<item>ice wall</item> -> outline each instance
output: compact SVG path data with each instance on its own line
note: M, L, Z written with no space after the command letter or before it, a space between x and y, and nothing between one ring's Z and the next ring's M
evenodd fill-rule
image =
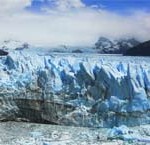
M32 50L28 49L28 50L15 51L15 50L10 51L8 56L1 56L0 59L0 121L13 120L20 120L36 122L78 126L99 127L110 127L124 124L130 126L150 123L150 58L138 57L109 56L94 54L52 54L39 50Z

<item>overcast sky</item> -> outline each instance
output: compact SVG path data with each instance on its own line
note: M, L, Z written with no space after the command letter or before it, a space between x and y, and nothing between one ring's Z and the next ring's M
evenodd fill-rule
M150 39L150 0L0 0L0 40L12 39L17 40L25 41L31 43L35 45L59 45L63 44L70 45L93 45L97 41L98 37L103 36L113 38L131 37L135 37L143 41Z

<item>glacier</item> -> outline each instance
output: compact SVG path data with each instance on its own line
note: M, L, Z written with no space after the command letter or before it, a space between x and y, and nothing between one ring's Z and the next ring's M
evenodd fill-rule
M53 53L46 49L44 50L41 48L15 50L14 49L10 50L8 56L0 56L0 121L8 121L12 120L19 121L24 121L65 125L89 127L110 127L123 125L132 126L146 124L150 124L150 57L129 57L116 55L108 56L110 55L91 54L61 53Z

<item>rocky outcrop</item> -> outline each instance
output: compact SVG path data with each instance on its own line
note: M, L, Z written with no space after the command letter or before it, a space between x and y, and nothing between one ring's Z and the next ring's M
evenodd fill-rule
M25 49L25 50L16 51L14 50L10 51L8 56L0 56L0 63L0 119L1 121L14 120L22 120L34 122L47 123L65 125L96 127L110 127L124 124L131 126L150 123L150 110L150 69L149 58L135 58L114 56L105 56L85 54L78 55L76 54L71 55L69 54L44 54L44 50Z
M95 49L98 50L99 53L106 54L122 54L124 53L129 49L133 47L138 45L140 42L137 40L133 38L128 38L127 40L127 38L115 40L111 39L113 40L104 37L100 37L96 43L95 44Z
M5 50L0 49L0 56L4 56L8 55L8 52L4 51Z
M131 48L124 53L124 55L131 56L150 56L150 41L146 41L146 42L140 44L132 48Z
M15 40L7 39L9 40L6 40L2 42L0 42L0 49L4 50L2 51L11 50L18 50L29 49L27 48L31 47L28 43Z

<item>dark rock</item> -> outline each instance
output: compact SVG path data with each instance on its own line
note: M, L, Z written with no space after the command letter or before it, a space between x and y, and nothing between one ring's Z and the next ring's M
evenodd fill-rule
M124 53L124 55L131 56L150 56L150 40L148 41L147 41L136 46L128 50Z
M4 56L8 55L8 52L4 51L5 50L0 49L0 56Z
M107 54L122 54L128 50L128 49L133 47L139 44L140 42L133 38L126 39L124 38L125 39L111 40L109 39L104 37L100 37L98 41L95 44L95 49L99 50L98 51L98 53Z
M30 47L28 43L24 43L23 45L22 43L22 46L16 48L15 50L19 50L28 49Z
M73 50L72 53L83 53L83 51L79 49L75 49L77 50Z

